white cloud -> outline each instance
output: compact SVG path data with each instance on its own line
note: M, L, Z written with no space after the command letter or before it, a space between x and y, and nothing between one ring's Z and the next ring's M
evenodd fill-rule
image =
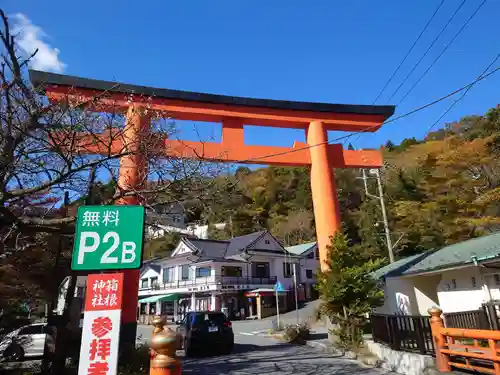
M32 68L45 71L63 72L66 66L59 58L59 49L53 47L45 42L43 39L47 36L41 28L33 24L24 14L18 13L13 16L15 21L12 30L12 34L16 36L17 43L21 50L27 55L31 55L37 49L39 50L30 62Z

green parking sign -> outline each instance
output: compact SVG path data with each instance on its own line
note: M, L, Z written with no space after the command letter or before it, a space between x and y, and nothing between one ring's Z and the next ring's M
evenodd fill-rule
M76 228L76 233L72 261L72 270L99 270L122 269L137 269L141 267L144 227L144 207L140 206L81 206L78 210Z

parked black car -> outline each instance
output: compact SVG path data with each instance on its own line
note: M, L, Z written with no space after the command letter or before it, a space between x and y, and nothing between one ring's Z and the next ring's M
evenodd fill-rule
M182 348L185 350L186 356L192 356L196 354L203 354L214 349L221 353L228 354L233 350L234 344L234 335L231 322L227 318L225 314L221 312L204 311L198 312L190 312L185 316L183 320L176 322L178 326L177 331L182 337Z

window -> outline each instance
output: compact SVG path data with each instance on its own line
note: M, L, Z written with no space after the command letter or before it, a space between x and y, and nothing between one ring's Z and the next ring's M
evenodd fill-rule
M204 277L209 277L211 273L211 267L199 267L201 268L196 268L196 276L197 278Z
M190 266L188 265L182 265L181 268L181 276L182 280L189 280L190 278Z
M270 244L270 240L266 239L265 242L265 244L269 245Z
M261 278L265 278L269 277L269 263L265 262L259 262L257 263L252 263L252 271L253 277Z
M142 279L141 280L141 288L148 288L148 279L146 278Z
M75 295L76 297L82 299L80 298L84 298L84 287L76 287L76 291Z
M56 328L51 326L46 325L48 326L42 326L43 333L45 333L54 337L55 337L56 332Z
M452 284L452 289L456 289L457 288L456 279L453 279L451 280Z
M161 309L160 314L163 315L174 315L174 302L172 301L162 301L161 304Z
M306 277L309 279L313 279L313 271L309 269L306 269Z
M475 288L477 286L476 279L477 278L473 277L471 279L472 287Z
M291 263L285 262L283 264L283 273L284 277L288 278L292 277L293 273L293 267Z
M150 278L151 286L152 287L154 287L158 285L158 277L152 277Z
M242 275L242 269L241 267L229 266L225 266L221 268L221 270L222 276L231 277L241 277Z
M18 335L27 335L42 334L43 332L43 325L32 325L22 328Z
M283 273L284 277L289 278L293 276L294 271L293 267L293 263L284 262L283 265ZM298 273L299 267L296 263L296 269ZM298 274L297 276L299 276Z
M315 258L319 260L320 259L319 252L319 248L316 248L315 253Z
M495 285L500 285L500 276L497 274L495 274L494 277Z
M165 267L167 268L163 268L163 282L164 284L174 282L175 280L175 267Z
M210 312L206 313L196 313L193 319L196 323L197 324L209 324L220 325L225 324L223 323L227 321L225 314L224 313L214 312Z
M314 259L314 253L313 252L309 252L307 256L308 259Z

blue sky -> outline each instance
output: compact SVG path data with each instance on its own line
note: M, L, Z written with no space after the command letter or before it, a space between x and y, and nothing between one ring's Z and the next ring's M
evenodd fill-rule
M203 0L120 2L88 0L84 2L61 1L4 0L3 9L29 33L25 46L43 46L37 67L85 77L160 87L241 96L290 100L361 104L371 104L441 0L403 1L399 0L301 1L290 0L256 1ZM500 12L500 0L488 0L486 4L428 74L396 110L398 115L426 103L474 80L500 51L500 26L497 16ZM427 68L482 0L468 0L449 27L405 86L390 102L386 101L461 2L457 0L446 0L429 28L377 104L395 104ZM377 133L349 139L355 147L377 147L388 139L397 143L409 136L423 137L429 127L451 103L452 98L420 113L388 125ZM469 114L480 114L499 103L500 72L473 87L469 93L441 122L448 122ZM294 140L304 141L303 132L294 130L251 128L246 130L246 143L291 146ZM183 124L183 137L193 139L199 136L220 138L220 130L216 125L199 123L195 134L192 124ZM331 139L342 134L330 134Z

